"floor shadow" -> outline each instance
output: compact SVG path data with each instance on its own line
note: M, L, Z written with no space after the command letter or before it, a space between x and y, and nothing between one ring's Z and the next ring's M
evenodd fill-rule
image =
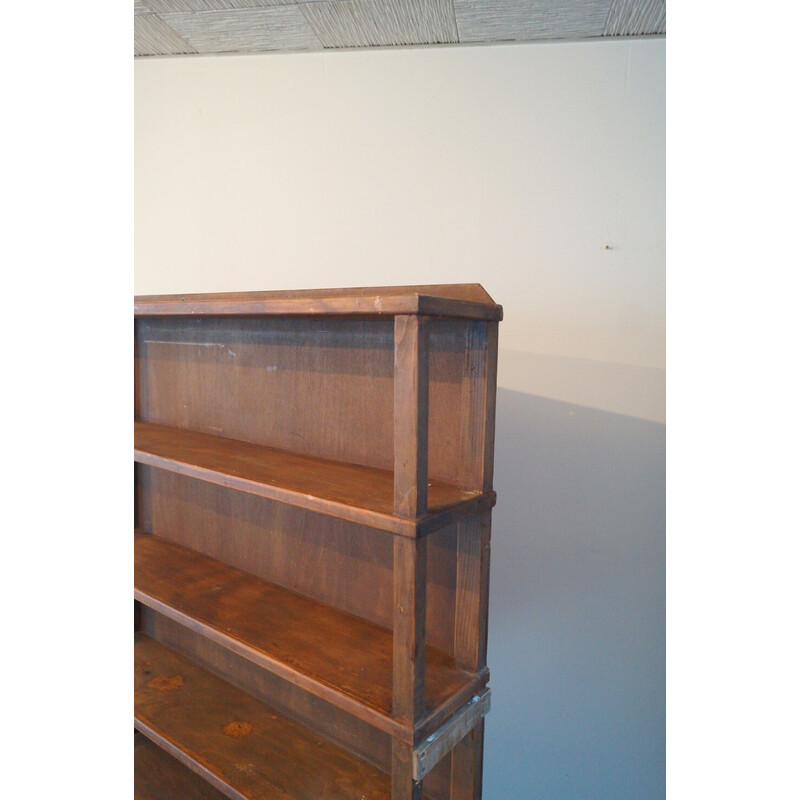
M541 798L549 800L646 800L664 797L665 649L665 427L661 424L498 389L495 484L499 500L494 514L490 597L489 656L493 685L492 711L487 720L484 790L486 800Z

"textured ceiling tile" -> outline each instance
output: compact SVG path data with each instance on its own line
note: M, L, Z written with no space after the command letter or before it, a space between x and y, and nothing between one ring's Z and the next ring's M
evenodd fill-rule
M522 41L540 39L602 36L613 0L454 0L460 42L501 41Z
M285 5L256 8L163 15L165 20L201 53L242 52L260 52L274 50L318 50L322 48L314 32L297 5Z
M458 41L452 0L334 0L319 2L304 2L300 6L325 48L331 48L446 43Z
M236 8L247 8L294 4L297 0L134 0L139 4L143 3L148 6L150 11L161 14L194 12L192 11L224 10Z
M137 14L134 20L134 48L136 56L189 54L197 52L192 46L158 16L154 14Z
M666 33L666 11L665 0L614 0L604 30L604 35L611 36L636 35Z

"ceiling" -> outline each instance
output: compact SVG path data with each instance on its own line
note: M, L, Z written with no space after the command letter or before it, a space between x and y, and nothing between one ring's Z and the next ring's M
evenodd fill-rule
M442 44L516 42L559 39L577 39L666 34L665 0L134 0L135 57L200 54L317 51L331 49Z

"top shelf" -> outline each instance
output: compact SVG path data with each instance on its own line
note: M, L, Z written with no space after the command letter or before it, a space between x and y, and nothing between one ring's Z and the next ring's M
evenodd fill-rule
M161 295L138 296L134 298L134 316L181 316L204 315L230 316L245 315L295 316L339 316L376 317L400 315L419 315L500 321L503 315L502 306L496 304L480 284L447 284L435 285L257 292Z

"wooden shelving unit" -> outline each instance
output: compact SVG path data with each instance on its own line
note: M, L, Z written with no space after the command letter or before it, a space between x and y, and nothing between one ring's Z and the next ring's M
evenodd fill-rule
M502 311L479 285L462 285L341 290L140 297L135 300L135 658L136 798L180 797L303 800L473 800L480 798L484 718L489 705L486 635L496 377L497 330Z

